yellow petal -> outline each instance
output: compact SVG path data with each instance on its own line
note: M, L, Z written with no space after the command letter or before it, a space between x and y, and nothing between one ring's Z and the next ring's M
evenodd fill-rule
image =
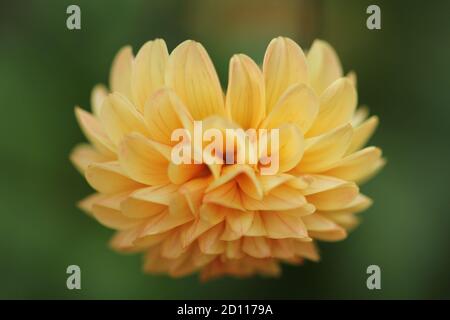
M211 115L225 115L223 94L217 74L211 61L206 51L200 43L189 40L182 43L174 49L170 56L166 72L166 84L175 90L175 91L187 107L195 120L200 120Z
M278 37L271 41L266 51L263 64L263 70L265 82L266 94L266 106L267 112L270 112L283 94L292 84L299 83L306 83L308 78L306 60L303 51L295 42L288 38Z
M177 191L177 187L169 184L170 185L157 186L140 189L132 193L127 199L122 202L121 207L124 215L131 217L149 217L161 213L168 207L175 197Z
M106 162L110 159L99 152L89 144L78 144L72 151L70 155L70 160L78 170L82 173L84 173L88 166L93 163Z
M100 119L110 139L117 145L121 142L125 135L134 132L138 132L148 136L148 131L143 118L126 97L119 93L112 93L104 101L101 110Z
M245 208L246 209L251 211L262 210L286 210L299 208L305 205L306 201L301 191L286 185L281 185L273 189L272 189L270 193L264 196L263 200L257 200L248 196L244 193L241 193L242 202Z
M242 249L245 253L253 257L258 258L267 258L271 256L271 251L270 246L267 240L263 237L245 237L243 240Z
M183 246L188 246L194 241L202 234L214 226L214 224L212 224L200 218L196 218L196 219L191 222L190 222L185 226L183 226L182 234L181 235L181 239Z
M279 155L280 167L279 172L286 172L292 169L299 163L302 158L304 151L304 142L302 133L297 126L292 124L281 126L280 131L280 146Z
M225 218L230 209L219 205L211 204L206 204L206 203L201 206L200 211L200 218L206 221L212 225L218 224L218 223L223 221Z
M367 106L360 106L355 112L351 121L352 126L355 127L356 127L363 123L367 118L369 114L369 110Z
M317 213L316 213L309 215L302 218L303 221L308 231L317 231L319 232L336 230L341 228L332 221Z
M355 72L354 71L350 71L346 76L347 80L348 78L349 80L354 87L357 88L357 76Z
M90 99L91 105L91 109L96 117L100 116L101 105L102 106L104 99L108 96L108 92L107 88L103 85L96 85L93 89L91 93L91 101Z
M355 215L355 214L347 212L340 211L333 212L335 211L330 211L326 212L322 212L323 216L334 222L343 228L347 230L351 230L352 229L359 224L359 219Z
M218 254L222 253L225 249L225 242L219 239L222 233L224 228L223 224L218 224L212 228L207 231L198 238L198 242L200 250L205 254Z
M245 211L242 205L241 198L241 194L237 185L236 181L232 180L206 193L203 199L204 203L220 205L229 208L236 209ZM247 198L257 201L252 198L247 195Z
M328 231L309 231L309 234L312 238L323 241L339 241L344 239L347 237L347 233L345 229L341 228L336 229Z
M315 174L316 175L303 175L302 178L307 181L308 185L302 192L305 196L331 190L342 186L348 184L348 181L343 180L330 176L323 175L319 175Z
M228 225L234 233L235 232L237 235L239 237L245 234L251 226L253 221L254 216L254 212L249 212L251 211L244 212L236 210L229 210L228 214L226 216L227 227Z
M244 253L242 251L242 239L238 239L233 241L228 241L226 242L225 255L228 259L241 259L244 257Z
M297 125L303 133L307 132L313 123L319 111L319 100L312 90L304 84L294 84L282 95L270 113L261 125L264 128L278 128L287 123L292 123Z
M381 158L381 149L374 147L367 147L340 160L330 169L322 174L333 176L345 180L354 181L358 183L362 182L369 178L379 170L382 168L385 163L384 159Z
M179 193L185 197L187 202L193 214L197 216L199 215L200 207L202 204L203 196L208 185L212 179L209 175L208 177L204 177L190 180L182 185L179 189Z
M354 200L338 210L328 211L322 211L321 214L330 214L330 215L334 213L338 214L343 213L358 213L367 209L372 205L372 200L366 196L360 193L354 198Z
M92 206L96 203L108 196L103 194L97 193L95 193L88 196L77 203L77 207L89 215L92 215Z
M177 165L170 161L168 168L168 176L171 182L175 184L181 184L188 181L193 178L202 176L207 175L209 171L208 172L207 166L200 164L181 164Z
M137 54L133 66L131 76L131 84L133 97L138 109L143 113L147 99L159 88L164 85L164 79L165 71L168 59L168 51L164 40L158 39L153 41L149 41L143 45Z
M302 220L303 218L293 214L282 212L267 211L260 213L260 217L261 217L264 223L266 232L268 237L274 239L297 238L307 238L308 236L307 230Z
M103 199L93 204L92 209L93 216L102 224L110 228L122 230L134 227L143 221L140 219L135 219L124 216L120 210L120 203L126 198L127 194L117 194Z
M123 172L121 167L117 161L113 161L113 162L95 163L92 164L87 167L85 174L86 179L91 186L96 190L102 193L109 194L136 189L141 187L142 185L135 181L131 179Z
M138 134L134 133L125 137L121 145L119 152L119 160L121 165L124 170L130 177L139 182L150 185L159 185L169 183L169 179L167 173L167 169L169 164L170 154L170 147L161 145Z
M272 257L280 259L290 259L295 258L295 254L293 250L293 244L292 239L270 239L271 252L272 256Z
M107 157L111 159L116 158L115 147L106 134L101 125L99 121L91 114L76 106L75 110L75 114L78 122L84 134L87 138L95 147L99 151Z
M161 254L164 258L175 259L179 257L189 249L185 247L182 244L181 238L181 234L179 230L172 232L161 244Z
M163 205L168 207L176 197L179 186L171 184L167 184L165 185L160 185L144 188L137 190L130 195L131 198Z
M341 127L316 137L307 139L305 141L305 148L303 158L297 166L294 171L298 173L311 173L320 172L327 169L343 157L351 142L353 130L350 124L348 124Z
M110 76L110 84L111 92L118 92L130 99L132 98L131 91L131 72L133 60L133 55L132 50L130 46L126 46L121 49L117 54L114 59L112 64Z
M278 174L276 175L258 175L257 177L262 187L264 195L267 195L270 191L292 179L294 177L288 174Z
M192 122L192 118L187 109L172 90L167 88L163 88L156 91L146 102L144 112L144 118L148 128L150 138L158 142L170 145L174 145L178 143L177 141L172 141L171 136L175 129L184 128L184 124Z
M265 115L265 100L264 81L263 76L259 68L252 59L245 55L240 54L232 57L230 63L228 88L226 98L226 108L232 119L244 129L251 128L257 128L259 124Z
M127 229L116 232L112 239L110 241L110 245L112 249L121 252L138 252L144 249L140 247L133 244L138 235L139 231L139 227L135 227L133 228Z
M347 183L342 183L335 187L331 189L317 193L312 194L307 196L308 202L313 204L318 210L338 210L344 207L353 201L358 194L359 190L356 184L349 182L345 182Z
M342 76L342 68L338 57L335 51L327 42L320 40L315 40L307 55L307 59L309 75L309 82L319 96L329 85Z
M308 137L319 135L338 127L349 123L352 119L357 103L357 94L355 88L347 78L340 78L331 84L323 93L320 97L320 104L319 113L313 125L307 133Z
M309 259L313 261L317 261L320 259L316 245L312 242L297 241L293 241L293 249L296 255Z
M210 184L206 190L208 192L222 185L227 183L232 180L236 180L242 191L246 193L250 196L256 199L263 199L263 191L259 181L256 177L254 170L247 165L236 164L227 166L223 170L221 176L215 180Z
M353 130L354 132L351 143L346 153L346 154L350 154L362 148L367 142L373 134L378 124L378 117L374 116L365 121Z
M150 218L146 221L140 236L143 237L151 235L160 234L169 230L171 230L178 226L182 225L194 219L193 215L189 211L183 212L178 215L170 214L168 209L167 209L161 213Z

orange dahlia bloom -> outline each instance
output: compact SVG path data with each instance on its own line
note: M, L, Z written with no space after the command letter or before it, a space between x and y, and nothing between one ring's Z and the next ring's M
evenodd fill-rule
M306 56L296 42L280 36L269 43L261 69L249 56L241 54L231 57L227 90L224 94L212 62L202 45L193 41L184 41L169 54L164 40L148 41L134 57L130 47L121 48L113 62L110 77L110 90L100 84L92 90L92 113L76 108L76 118L90 143L77 146L71 154L71 160L97 192L81 202L79 206L102 224L117 231L111 242L113 249L124 252L145 252L144 270L148 272L183 276L199 270L204 279L223 275L246 276L255 274L276 275L280 273L280 262L299 264L305 260L319 260L315 240L336 241L346 238L348 230L357 224L356 214L370 206L371 200L359 192L358 184L372 176L384 163L379 148L364 146L377 126L378 117L367 118L367 108L357 108L356 78L352 73L344 77L338 57L330 45L323 41L316 40ZM261 164L175 164L171 159L172 142L171 135L177 127L191 130L195 120L203 120L203 126L223 130L229 128L278 128L280 133L279 168L274 175L261 175Z

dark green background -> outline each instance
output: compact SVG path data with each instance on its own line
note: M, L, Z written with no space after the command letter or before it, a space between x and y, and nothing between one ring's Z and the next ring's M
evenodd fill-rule
M449 153L450 97L450 1L398 1L209 1L2 1L0 7L1 180L0 257L0 298L161 298L450 298L449 272L450 268ZM353 69L358 73L359 101L370 106L372 113L379 115L381 123L372 143L382 147L388 163L380 175L361 189L375 200L373 207L363 214L363 223L343 242L321 244L322 261L298 267L285 266L279 279L254 278L246 280L225 278L201 284L195 276L176 280L163 276L151 276L141 273L141 256L121 256L107 248L107 242L112 233L76 208L75 203L92 191L69 162L68 155L75 144L84 140L72 113L75 103L88 108L90 89L97 83L106 82L112 57L122 45L131 44L135 50L146 41L158 37L165 38L170 50L187 37L202 42L209 52L225 85L229 58L233 53L244 52L260 62L269 41L277 35L290 36L307 49L316 36L329 41L339 53L346 71ZM366 287L366 267L371 264L380 265L382 272L382 291L369 291ZM379 4L382 10L382 31L370 31L365 26L368 4ZM82 31L69 31L66 27L66 7L75 3L81 6ZM82 271L82 291L66 290L66 266L78 264Z

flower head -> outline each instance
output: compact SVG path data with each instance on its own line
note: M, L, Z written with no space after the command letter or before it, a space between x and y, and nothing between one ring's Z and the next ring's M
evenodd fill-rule
M249 56L241 54L233 56L230 61L228 87L224 94L212 62L202 45L193 41L184 41L169 54L164 40L148 41L134 57L130 47L120 49L112 65L109 90L101 85L94 87L91 100L92 114L76 107L76 116L83 131L90 143L76 146L70 158L96 192L81 202L80 206L102 224L117 231L111 242L112 247L121 252L145 252L144 271L182 276L198 271L206 278L224 275L247 276L255 274L278 275L280 262L298 264L306 260L319 260L315 241L337 241L346 238L348 230L357 224L357 214L370 206L371 200L359 192L358 184L372 176L384 163L379 148L364 146L377 126L378 117L367 118L368 110L363 107L357 109L356 79L353 73L344 77L338 57L330 45L323 41L316 40L306 56L296 42L280 36L269 43L261 69ZM279 130L279 142L276 149L270 149L268 157L248 146L262 139L246 136L231 147L221 140L213 155L222 159L241 150L257 162L175 163L171 157L177 142L172 135L180 127L193 134L196 121L201 121L203 127L223 132L229 128ZM202 136L201 147L191 146L191 157L205 153L211 137ZM279 163L273 174L262 174L262 169L273 161L274 155ZM275 142L266 137L269 146Z

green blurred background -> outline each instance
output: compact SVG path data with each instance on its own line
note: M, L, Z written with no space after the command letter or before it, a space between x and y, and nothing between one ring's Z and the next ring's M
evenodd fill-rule
M450 251L449 171L450 81L450 2L442 0L428 4L422 1L245 1L241 0L223 1L200 0L192 1L2 1L0 5L0 86L2 111L0 131L1 149L0 298L45 298L80 299L105 298L160 299L179 298L450 298ZM375 200L373 207L363 214L363 223L343 242L321 244L322 261L298 267L285 266L279 279L254 278L245 280L225 278L202 284L196 276L176 280L163 276L151 276L141 273L141 257L136 255L123 256L110 250L106 245L112 233L76 208L75 203L92 191L69 162L68 155L75 144L85 140L74 118L73 108L76 103L88 109L90 91L94 84L107 81L111 59L122 45L131 44L135 50L146 41L158 37L166 39L170 50L187 38L201 41L211 55L222 81L226 85L228 62L233 53L244 52L260 63L269 40L278 35L290 36L307 49L315 37L325 39L335 47L346 71L354 70L358 73L359 102L370 106L372 113L379 115L381 124L372 142L382 147L388 163L384 170L361 189ZM82 291L66 290L66 267L71 264L80 265L82 272ZM382 12L382 30L372 32L366 28L366 7L378 3ZM372 264L380 265L382 272L382 290L369 291L366 287L366 267ZM71 31L66 28L66 7L77 3L81 8L82 31Z

